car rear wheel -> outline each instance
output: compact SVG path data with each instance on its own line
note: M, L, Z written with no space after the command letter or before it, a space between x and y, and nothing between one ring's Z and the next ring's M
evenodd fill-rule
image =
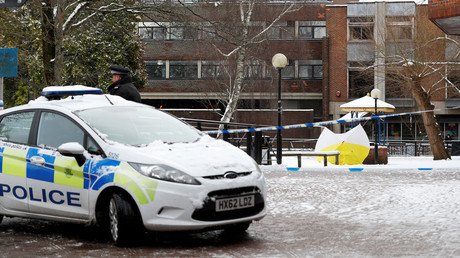
M124 196L120 194L114 193L109 201L108 207L108 211L109 231L112 239L116 246L122 246L134 243L137 238L141 235L142 229L140 217L136 212L132 204Z

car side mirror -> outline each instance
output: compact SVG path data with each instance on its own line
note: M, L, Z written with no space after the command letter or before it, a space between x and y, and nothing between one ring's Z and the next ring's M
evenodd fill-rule
M58 150L61 155L66 156L74 157L80 167L84 165L86 161L86 157L84 155L85 150L83 146L80 144L76 142L69 142L63 144L58 147Z

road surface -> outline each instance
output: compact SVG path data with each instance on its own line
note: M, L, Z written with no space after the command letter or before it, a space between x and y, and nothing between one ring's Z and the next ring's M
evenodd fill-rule
M119 248L112 245L104 236L99 228L53 222L15 218L5 218L0 227L0 257L30 257L34 256L65 257L83 256L90 257L156 256L169 257L281 257L336 256L347 257L392 256L453 257L460 256L460 171L394 171L390 172L296 171L272 171L264 172L267 180L269 213L263 220L254 223L244 235L238 236L228 235L221 231L201 233L148 233L138 245L127 248Z

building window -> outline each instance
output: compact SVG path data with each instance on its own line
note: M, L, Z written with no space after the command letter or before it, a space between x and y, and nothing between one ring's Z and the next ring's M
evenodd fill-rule
M459 139L458 138L458 123L452 122L448 123L441 124L441 128L444 128L444 133L445 137L448 135L450 135L450 139L453 140Z
M223 39L219 36L218 31L217 29L210 24L209 23L205 23L201 28L201 39L208 40L220 40Z
M255 61L250 61L246 62L244 68L244 72L245 78L263 78L263 67L261 63L257 60L253 60Z
M293 21L285 21L283 22L279 22L274 26L269 29L267 33L267 37L272 40L293 40L295 36L295 22Z
M352 40L371 40L373 37L374 24L374 20L373 17L351 17L353 18L349 18L349 39Z
M191 40L196 39L198 35L198 31L197 28L193 27L193 25L186 25L182 23L174 23L170 25L169 34L169 39L172 40Z
M392 69L387 68L386 70L385 77L385 94L386 98L410 98L412 97L412 93L409 85L402 75L400 71Z
M295 62L291 60L288 60L288 63L286 67L281 70L281 73L282 79L291 79L295 78Z
M148 76L148 80L162 79L166 79L166 61L160 60L158 61L146 61L146 68Z
M447 86L447 98L454 98L459 99L460 97L460 70L450 70L448 76L447 80L448 79L450 83L446 84ZM455 85L457 86L452 86Z
M138 28L139 35L141 40L150 40L161 41L166 39L166 31L167 31L166 27L154 22L140 22Z
M300 39L320 39L326 36L326 27L325 22L319 21L299 21L299 34L298 34Z
M323 77L323 69L322 60L299 60L298 62L297 60L298 66L298 77L302 79L322 79Z
M389 40L412 40L413 38L413 27L412 18L410 17L402 16L398 16L396 17L387 17L386 19L387 25L387 29L386 38Z
M299 78L310 78L321 79L323 76L323 66L321 65L300 65L299 63Z
M196 79L198 76L198 68L197 61L170 61L169 64L169 78L172 79Z
M388 123L388 140L400 140L401 134L402 134L401 129L401 123Z
M239 109L270 109L271 107L271 100L266 100L260 99L262 100L256 99L242 99L238 102L237 107Z
M205 79L209 79L220 78L223 76L223 67L221 62L219 61L202 61L201 64L201 78Z
M365 70L359 67L351 67L349 70L349 98L359 98L367 95L374 87L374 73L373 69Z

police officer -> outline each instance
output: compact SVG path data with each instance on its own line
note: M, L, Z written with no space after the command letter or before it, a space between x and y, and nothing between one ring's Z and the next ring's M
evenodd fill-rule
M140 94L136 88L132 83L132 79L129 74L131 72L127 68L120 66L112 65L114 66L110 66L111 73L112 77L112 83L108 89L109 94L113 95L117 95L129 100L137 102L141 102Z

